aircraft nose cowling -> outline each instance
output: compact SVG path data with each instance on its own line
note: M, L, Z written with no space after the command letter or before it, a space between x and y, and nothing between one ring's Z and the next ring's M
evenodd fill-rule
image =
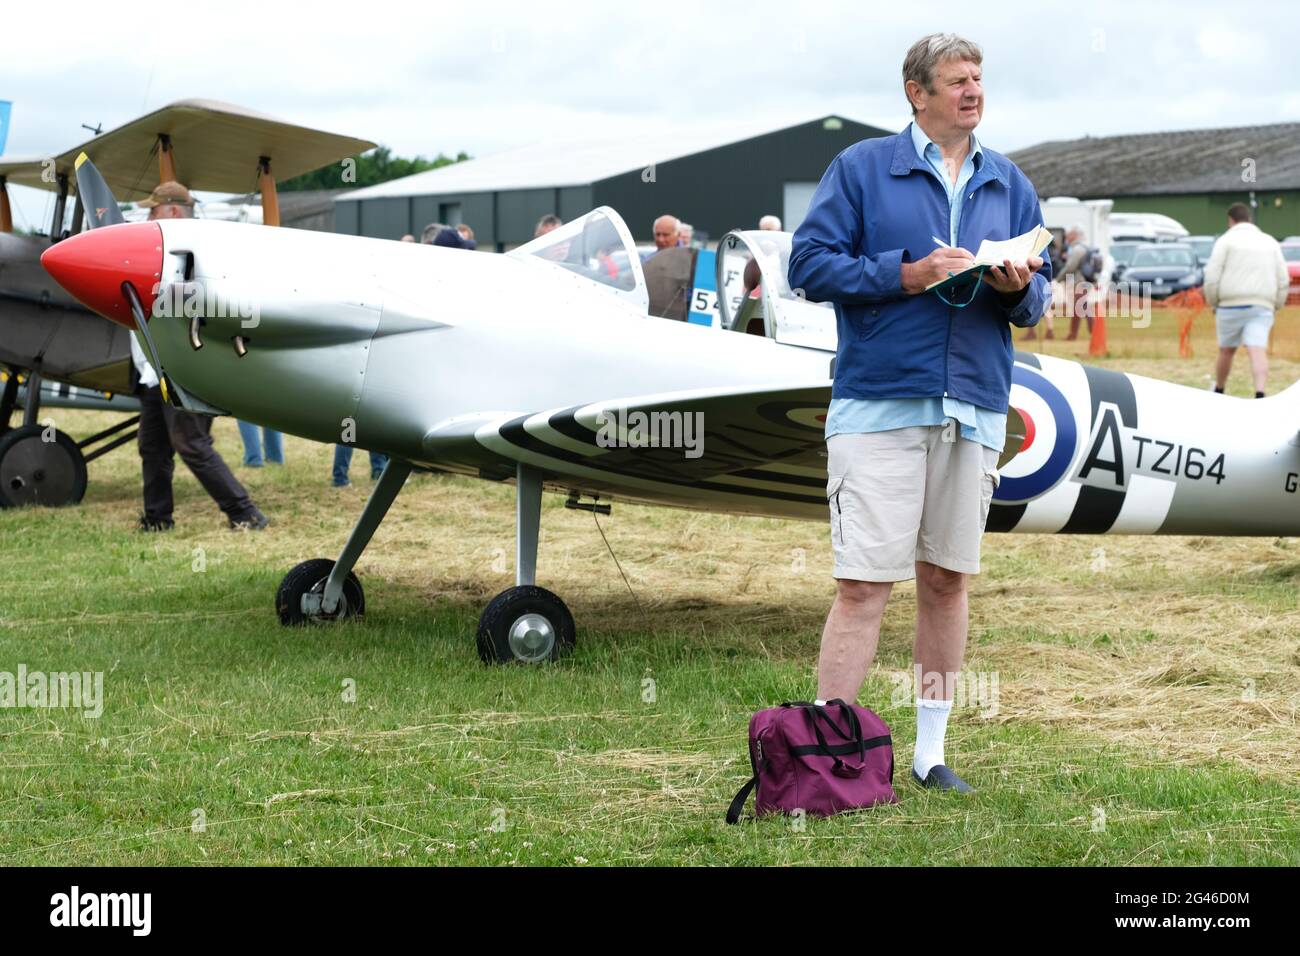
M140 298L145 314L149 314L161 274L163 255L162 230L156 222L121 224L93 229L68 238L52 245L41 256L41 264L61 286L89 309L128 328L135 328L129 305L122 291L123 282L130 282Z

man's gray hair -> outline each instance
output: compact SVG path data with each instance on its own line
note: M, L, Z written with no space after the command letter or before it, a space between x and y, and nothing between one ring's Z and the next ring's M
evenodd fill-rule
M446 224L440 223L431 223L426 226L422 232L420 240L422 244L432 244L437 235L443 231L449 228Z
M905 57L902 70L905 92L907 81L913 81L932 94L935 69L940 63L953 59L968 61L978 65L982 63L982 51L979 45L954 34L935 33L925 36L912 45ZM916 111L908 95L908 100L914 116Z

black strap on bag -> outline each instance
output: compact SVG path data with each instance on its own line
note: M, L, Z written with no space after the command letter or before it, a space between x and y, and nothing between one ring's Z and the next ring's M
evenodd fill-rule
M862 729L856 713L852 706L841 699L834 699L827 702L827 706L838 704L846 718L849 729L847 734L841 732L824 707L814 704L813 709L817 716L826 722L846 741L857 741L861 746L862 742ZM865 758L865 747L860 746L859 751L860 757Z
M793 702L781 705L807 708L827 722L847 743L827 746L818 728L815 717L813 723L820 744L790 748L792 756L802 756L819 754L831 756L835 760L838 754L858 753L861 764L851 776L857 776L865 766L865 751L876 747L892 745L891 734L865 739L855 710L843 700L838 698L827 701L827 706L838 703L846 716L850 729L850 734L843 733L821 706L807 702ZM891 752L889 779L892 784L894 776L894 760ZM842 764L837 760L835 771L840 771Z
M753 750L751 747L750 756L753 775L749 781L745 783L733 799L726 814L726 824L735 824L739 821L745 803L759 781L760 765L754 758Z
M831 757L834 763L832 771L836 776L851 778L860 776L865 767L865 746L860 725L852 708L840 699L828 701L828 705L839 704L842 713L847 714L848 731L842 731L823 706L802 702L792 705L807 709L812 715L811 724L818 741L818 753ZM858 752L860 763L856 766L852 766L841 759L839 755L840 748L832 748L828 743L820 727L819 720L829 725L839 737L849 744L846 753Z
M745 803L758 782L757 772L741 789L733 799L727 812L726 819L726 824L735 824L739 821Z

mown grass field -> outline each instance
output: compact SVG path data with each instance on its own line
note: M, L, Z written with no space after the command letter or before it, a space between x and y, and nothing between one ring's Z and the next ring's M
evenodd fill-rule
M89 493L80 508L0 512L0 670L104 671L105 703L98 720L68 710L0 709L0 864L1291 864L1300 864L1300 543L1293 539L1107 538L989 535L984 573L973 582L968 670L998 677L997 708L958 707L949 726L948 759L980 791L971 798L925 794L906 780L915 725L890 676L910 667L914 589L899 585L886 616L877 666L861 698L894 728L899 805L795 826L785 818L725 827L725 805L748 776L744 731L753 710L810 696L821 624L833 591L826 526L616 505L602 524L637 597L630 596L590 516L545 500L538 581L566 599L580 627L577 652L556 666L491 668L478 663L473 636L483 603L512 582L512 489L448 476L415 475L359 565L369 607L365 622L293 631L278 626L272 600L282 574L301 559L336 555L368 492L365 454L356 456L352 489L328 487L330 449L291 437L284 468L236 469L275 524L263 533L233 533L190 475L178 471L175 533L139 535L139 462L130 446L92 463ZM1112 366L1203 387L1214 355L1207 316L1194 331L1195 359L1178 360L1173 316L1159 312L1150 330L1112 326ZM1270 392L1300 378L1300 314L1280 318ZM102 426L103 415L52 410L46 416L78 437ZM235 424L222 419L215 430L228 461L240 460ZM1242 356L1229 390L1250 394ZM1083 344L1054 341L1048 350L1073 357Z

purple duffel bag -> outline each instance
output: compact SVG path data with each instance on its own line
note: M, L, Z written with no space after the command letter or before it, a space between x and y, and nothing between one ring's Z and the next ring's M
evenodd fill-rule
M749 746L754 775L733 800L726 817L728 823L737 823L750 792L756 788L755 815L802 810L805 814L823 816L898 801L892 786L894 766L890 730L881 718L869 709L834 699L822 707L809 702L789 702L754 714L749 725Z

